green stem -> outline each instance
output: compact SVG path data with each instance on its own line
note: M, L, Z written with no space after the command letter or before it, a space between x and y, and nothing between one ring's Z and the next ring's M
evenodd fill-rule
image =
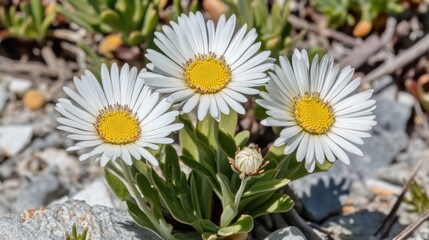
M127 165L121 160L120 161L120 165L124 174L125 179L126 179L130 194L136 199L137 203L137 204L144 214L148 217L156 231L158 233L165 239L174 239L170 232L165 232L160 226L160 221L153 215L146 202L143 198L143 196L137 188L135 184L135 182L134 177L133 177L131 172L131 168Z
M214 123L214 135L216 143L216 148L217 154L216 156L217 172L222 172L221 165L222 167L222 162L221 164L222 158L222 149L219 142L219 122L215 120Z
M237 210L238 212L238 207L242 196L245 189L247 183L249 179L250 178L246 177L242 179L240 186L235 196L234 206Z

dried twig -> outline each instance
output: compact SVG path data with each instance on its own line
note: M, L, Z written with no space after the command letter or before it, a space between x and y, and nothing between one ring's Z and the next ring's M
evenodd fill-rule
M402 67L406 65L418 57L426 53L429 49L429 34L428 34L411 47L398 55L397 57L392 60L386 62L374 70L364 77L363 82L365 83L369 83L376 80L385 75L389 74Z
M84 37L84 35L80 32L73 31L65 29L55 29L52 33L53 36L59 39L65 40L76 43L77 42L81 42Z
M23 73L31 75L37 74L39 75L43 75L51 77L57 77L57 72L51 69L44 64L43 63L35 62L25 62L12 60L4 57L0 56L0 72L13 73L11 74L19 73Z
M398 197L393 207L389 213L385 218L377 230L374 234L374 236L379 238L380 239L388 232L395 221L396 217L396 213L400 206L402 202L404 197L408 190L413 180L417 174L426 159L426 157L422 157L418 164L405 184L400 195Z
M407 239L408 236L416 229L425 221L428 219L429 219L429 211L427 211L421 215L416 219L402 231L392 240L402 240Z
M311 24L300 18L296 16L291 14L290 16L289 14L288 20L292 25L294 28L299 29L307 28L309 31L314 32L320 35L324 35L340 42L347 46L352 47L356 47L360 45L361 41L341 32L336 31L331 29L323 29L313 24Z
M388 44L394 35L397 21L393 17L389 17L386 24L386 30L380 38L376 35L372 35L365 40L362 44L354 48L352 52L343 58L341 60L339 64L343 67L349 65L355 68L359 67L367 61L367 59L373 55Z

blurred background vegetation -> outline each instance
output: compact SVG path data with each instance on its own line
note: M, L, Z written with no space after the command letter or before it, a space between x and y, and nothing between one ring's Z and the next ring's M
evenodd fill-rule
M160 29L161 25L176 19L182 13L194 12L198 10L205 11L207 18L217 19L219 15L224 13L228 15L237 14L240 24L246 23L249 27L257 29L263 50L271 50L273 57L289 54L294 47L304 38L309 30L306 20L316 14L324 17L328 26L334 29L342 29L356 37L365 37L373 31L381 30L388 16L399 14L410 6L398 0L315 0L308 1L266 0L138 0L14 0L10 1L2 0L0 4L0 39L2 43L1 55L14 59L18 59L23 56L36 57L33 48L54 47L54 52L57 57L70 56L61 45L61 42L72 43L85 53L85 62L97 68L102 61L132 61L139 65L143 64L143 53L146 48L153 47L153 32ZM297 31L295 22L291 22L289 16L293 14L298 15L301 21ZM311 46L310 52L323 52L325 48L317 46ZM43 62L43 59L36 59Z

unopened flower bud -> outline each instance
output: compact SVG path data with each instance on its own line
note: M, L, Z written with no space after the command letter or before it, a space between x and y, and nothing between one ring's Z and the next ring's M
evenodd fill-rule
M260 148L256 146L246 147L242 150L238 149L235 155L234 159L228 158L232 168L232 170L240 174L240 178L244 178L246 177L255 175L263 172L263 167L269 162L264 160L261 154Z

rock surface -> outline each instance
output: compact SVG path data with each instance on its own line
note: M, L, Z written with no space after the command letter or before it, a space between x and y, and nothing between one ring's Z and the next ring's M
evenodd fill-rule
M3 110L5 106L8 99L8 95L7 93L1 85L0 87L0 115Z
M286 227L282 229L280 229L272 233L264 239L267 240L306 240L306 238L303 234L298 228L294 227Z
M46 208L25 211L17 215L0 217L0 239L40 240L63 239L66 232L71 233L72 225L76 224L79 233L88 226L88 239L100 240L101 239L111 240L120 239L135 239L156 240L160 239L153 233L136 225L131 219L126 212L97 205L92 207L85 203L80 201L70 201L63 204L59 204Z
M12 157L17 155L30 141L32 137L33 127L26 125L19 126L21 125L9 125L7 126L0 126L0 151L6 156Z
M18 95L22 95L23 94L32 86L32 82L26 79L17 78L15 77L11 77L9 80L9 91Z

